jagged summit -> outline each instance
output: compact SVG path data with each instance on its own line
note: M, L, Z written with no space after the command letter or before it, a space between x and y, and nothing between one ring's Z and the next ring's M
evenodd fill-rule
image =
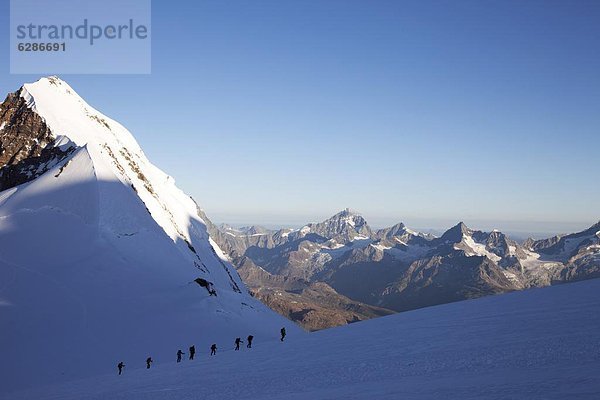
M339 219L343 219L347 221L360 220L364 220L364 219L361 214L357 211L349 208L345 208L345 209L337 213L328 219L328 220Z
M458 224L453 227L449 229L439 238L443 241L454 242L452 243L459 242L462 240L464 236L470 235L473 232L463 222L459 222Z
M346 241L351 241L357 239L368 239L372 234L371 229L364 218L359 214L347 208L320 223L309 224L300 231L308 234L308 232L317 234L327 238L335 238L337 237Z
M381 229L376 232L376 238L381 239L385 239L390 240L394 238L401 238L405 242L409 241L415 237L426 238L428 236L418 232L414 231L407 227L404 223L400 222L388 228Z
M394 236L399 233L403 233L406 232L407 228L405 224L401 222L385 229L390 232L389 233L394 235Z

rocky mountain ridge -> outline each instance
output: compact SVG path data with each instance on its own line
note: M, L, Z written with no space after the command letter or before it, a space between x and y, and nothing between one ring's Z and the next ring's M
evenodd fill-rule
M301 279L311 283L325 283L341 295L358 302L397 311L403 311L437 304L578 280L600 277L600 222L584 231L543 240L528 240L521 244L499 231L484 232L470 228L461 222L447 230L439 237L414 231L400 223L385 229L373 230L359 213L346 209L322 222L308 224L299 229L271 230L260 228L260 236L215 234L223 248L228 249L232 260L243 258L251 261L255 266L272 275L289 279Z

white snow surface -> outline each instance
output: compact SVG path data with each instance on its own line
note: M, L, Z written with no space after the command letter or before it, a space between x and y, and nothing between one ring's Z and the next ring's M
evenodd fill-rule
M124 375L117 376L115 367L96 377L31 391L11 394L10 399L115 400L232 399L239 400L262 399L401 399L422 400L426 399L487 400L514 399L532 400L597 399L600 392L600 339L598 335L600 328L600 279L477 299L412 311L301 336L290 335L285 342L265 342L258 336L252 350L232 351L233 342L224 343L214 358L203 352L195 362L174 363L175 350L150 370L144 370L142 358L124 360L127 365Z
M462 243L467 246L468 250L466 252L466 256L484 256L495 262L501 261L501 257L487 250L486 245L481 243L476 242L470 235L464 235ZM461 249L455 245L455 249Z
M184 238L191 241L194 234L202 234L202 232L194 232L194 220L203 223L196 213L196 205L192 199L176 187L173 179L150 163L130 132L117 122L100 113L89 105L65 82L55 77L43 78L32 84L25 84L21 94L30 108L37 112L44 120L54 135L66 137L80 147L86 145L91 159L95 161L109 161L95 170L100 180L118 180L124 183L134 185L140 197L156 221L173 240Z
M390 254L397 259L409 263L414 261L420 258L425 256L430 249L427 247L416 245L406 245L400 248L396 247L386 250Z
M264 340L276 339L282 326L287 326L290 335L302 333L299 329L251 297L217 245L210 240L204 222L197 215L195 203L174 185L174 181L149 162L129 132L119 124L91 108L65 83L55 78L46 78L25 86L22 94L30 106L43 117L56 137L55 146L65 146L73 142L79 147L72 155L35 180L0 193L0 398L6 391L92 376L104 372L120 360L144 359L151 354L157 361L169 358L174 349L185 349L194 343L200 352L215 342L221 343L252 334ZM201 277L213 283L218 296L209 296L207 290L192 281Z
M391 249L393 247L383 245L381 244L370 244L370 246L371 246L378 250L383 252L383 251Z
M527 257L518 259L519 260L524 269L534 273L537 272L542 272L549 269L562 267L564 265L562 263L554 260L548 260L543 257L538 253L527 250L523 250Z
M364 241L369 240L371 239L367 236L361 235L357 235L351 239L352 242L357 241Z

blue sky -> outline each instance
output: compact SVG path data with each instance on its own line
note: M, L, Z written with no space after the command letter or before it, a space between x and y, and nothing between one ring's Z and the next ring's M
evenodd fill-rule
M180 187L197 199L212 219L234 223L295 224L318 220L349 206L362 212L373 225L381 226L403 221L415 227L444 228L462 220L477 227L532 232L550 232L583 228L598 220L600 123L600 5L598 1L308 1L153 1L152 52L152 75L62 75L89 103L130 129L154 163L174 177ZM39 76L8 74L8 1L3 0L0 16L2 54L0 92L6 93Z

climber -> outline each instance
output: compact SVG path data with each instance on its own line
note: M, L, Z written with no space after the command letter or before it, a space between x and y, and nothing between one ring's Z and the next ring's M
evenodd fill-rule
M237 339L236 337L235 343L236 347L235 348L236 351L239 351L240 347L240 343L242 343L244 342L240 340L242 339L238 337Z

